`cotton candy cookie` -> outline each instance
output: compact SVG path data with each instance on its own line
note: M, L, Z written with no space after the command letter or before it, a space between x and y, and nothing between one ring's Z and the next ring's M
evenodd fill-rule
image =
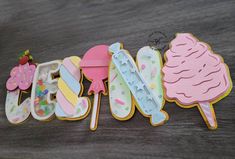
M217 123L216 118L212 104L215 103L224 97L228 95L232 88L232 84L230 75L229 70L227 66L219 55L215 54L206 43L200 41L195 37L191 34L187 33L181 33L176 35L176 37L170 44L170 49L166 51L165 56L166 62L163 68L164 78L164 86L166 90L166 98L170 101L175 101L179 105L184 108L190 108L194 106L197 106L207 125L209 129L217 129Z
M134 61L129 54L127 50L122 49L122 45L119 43L115 43L110 46L109 50L112 54L113 52L112 58L112 62L122 80L119 80L126 84L125 88L128 88L132 95L134 99L133 103L137 106L138 110L145 116L150 118L150 123L154 126L160 125L164 123L168 118L168 117L167 113L162 110L162 95L159 94L155 96L149 86L149 85L145 79L139 71ZM117 109L116 107L115 109L115 104L119 104L123 103L123 102L124 97L121 102L114 99L110 100L110 103L112 114L116 113L112 110L118 110L120 114L122 109L122 108ZM110 84L110 92L112 91L111 89L112 81L111 83L112 76L111 73L110 74L109 78L111 78L109 81L111 82ZM121 87L117 87L117 92L121 90L125 90ZM153 83L157 85L159 84L157 81ZM140 55L142 51L144 52L147 50L143 49L140 53ZM111 72L115 70L110 69L110 73ZM155 74L160 71L156 70ZM127 105L131 108L131 104ZM162 67L157 67L158 70ZM117 98L121 96L118 96L114 98ZM140 60L141 64L143 61ZM126 117L131 117L127 115ZM149 64L148 62L146 65ZM111 68L112 64L110 67Z
M79 57L75 56L71 56L64 59L61 66L60 67L60 77L58 81L58 90L56 94L57 101L55 113L58 118L62 120L77 120L85 118L88 114L90 110L90 103L89 98L85 97L78 97L82 94L83 90L82 80L82 76L80 68L80 63L81 59Z

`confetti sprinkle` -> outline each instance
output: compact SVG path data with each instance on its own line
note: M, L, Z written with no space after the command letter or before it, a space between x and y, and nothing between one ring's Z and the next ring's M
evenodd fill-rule
M153 83L152 83L148 86L152 89L156 88L156 85Z
M85 100L82 100L82 101L83 106L87 106L85 105L87 104Z
M121 105L122 105L126 104L120 99L116 98L115 101L117 103Z
M43 116L44 115L44 111L41 109L40 108L37 112L38 115Z
M111 87L112 92L114 89L115 91L115 86L113 84Z
M157 68L155 66L151 73L151 78L154 78L156 76L157 72Z
M145 64L142 64L141 67L142 71L143 70L146 68Z
M81 111L81 109L79 107L77 110L77 113L80 113Z

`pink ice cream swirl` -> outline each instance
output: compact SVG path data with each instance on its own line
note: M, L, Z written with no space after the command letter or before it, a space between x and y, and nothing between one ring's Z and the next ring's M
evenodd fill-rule
M190 105L202 102L210 102L214 101L219 97L225 93L230 87L230 77L227 71L227 67L220 56L214 53L206 43L201 42L196 38L192 35L187 33L181 33L176 35L176 37L170 44L170 49L166 53L166 62L163 68L164 77L163 79L163 83L166 90L166 95L168 99L175 100L183 105Z

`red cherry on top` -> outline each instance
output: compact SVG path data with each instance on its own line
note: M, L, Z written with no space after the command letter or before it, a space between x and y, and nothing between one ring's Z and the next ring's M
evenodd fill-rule
M19 61L20 64L22 65L26 64L29 60L29 57L27 56L23 56Z

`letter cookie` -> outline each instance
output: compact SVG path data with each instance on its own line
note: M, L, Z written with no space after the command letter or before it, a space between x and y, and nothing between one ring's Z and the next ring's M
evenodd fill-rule
M58 89L57 86L57 78L56 78L58 74L61 62L62 61L56 60L44 63L39 64L35 72L32 89L31 96L31 111L32 115L35 119L43 121L48 120L52 117L55 111L56 100L55 99L55 95Z
M5 107L5 111L8 121L13 124L17 124L21 123L27 119L29 117L30 113L30 101L31 103L30 97L26 98L21 104L18 103L20 103L22 91L26 91L30 89L33 79L34 74L36 67L34 64L29 63L32 59L31 55L30 55L28 50L26 50L20 55L19 64L20 65L15 67L11 70L10 77L6 84L7 89L7 93Z
M58 81L58 90L56 95L57 101L57 103L55 113L58 118L62 120L77 120L85 118L88 114L90 110L90 103L89 98L85 97L78 97L78 95L81 95L83 91L82 78L82 76L80 70L80 58L76 56L72 56L64 59L61 66L60 67L60 77Z
M100 103L100 93L106 94L106 89L104 83L104 79L105 81L108 77L108 67L111 57L108 52L108 46L104 45L98 45L88 50L85 54L80 64L83 73L88 80L92 81L91 85L88 92L89 95L93 93L94 93L94 99L91 118L90 129L92 130L96 130L98 123L98 119Z
M119 73L113 62L110 62L109 69L109 76L108 80L109 86L109 99L111 112L114 118L115 118L118 120L126 120L130 119L133 115L135 110L134 103L133 101L132 103L132 96L130 91L128 87Z
M150 80L146 77L144 78L141 73L147 73L143 69L140 73L134 61L129 54L127 50L122 49L122 45L119 43L115 43L110 46L109 49L110 52L113 53L112 58L112 62L120 76L121 76L122 80L126 85L132 94L135 102L134 102L140 112L146 117L150 117L150 123L154 126L160 125L164 123L169 118L166 112L162 110L162 105L163 100L161 91L153 93L155 87L152 86L152 88L148 85L154 80ZM118 109L114 107L115 104L124 105L125 101L116 98L120 96L114 98L112 91L111 94L110 101L112 114L118 115L115 113L115 109L120 112L122 111L119 107ZM141 65L145 63L145 61L139 59L143 58L142 52L147 52L149 54L145 54L154 58L153 51L149 52L150 51L144 47L139 52L137 56L139 60ZM149 67L154 67L152 66L158 65L154 59L147 59ZM159 73L160 75L159 67L154 70L152 76L151 74L147 75L153 78ZM127 115L121 116L119 115L117 119L122 118L120 119L131 117ZM159 84L159 81L154 81L153 83L157 88L157 84ZM110 92L112 85L112 78L110 81ZM122 86L117 88L122 90ZM154 61L154 65L151 64L152 61ZM129 108L130 108L130 102L128 104ZM159 86L161 88L161 81ZM112 63L110 66L112 67ZM121 91L117 90L115 91Z
M216 118L212 104L217 102L224 97L228 95L232 88L232 83L228 67L223 61L222 57L214 53L206 43L200 41L191 34L187 33L180 33L176 34L176 38L170 43L170 49L166 51L165 56L166 62L163 68L164 78L164 86L166 90L166 98L170 101L175 102L179 105L184 108L190 108L194 106L197 106L207 125L209 129L217 129L217 123Z
M143 47L138 51L136 59L138 68L139 68L139 72L142 76L145 81L148 85L150 89L154 96L158 98L160 103L161 103L162 107L164 106L163 90L162 77L161 68L162 70L162 60L160 52L149 46L144 46L146 47Z

